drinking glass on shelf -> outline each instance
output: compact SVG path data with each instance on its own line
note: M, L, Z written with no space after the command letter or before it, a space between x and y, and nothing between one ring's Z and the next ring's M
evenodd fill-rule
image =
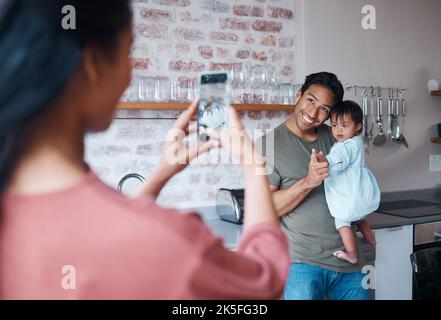
M260 89L262 86L263 71L263 67L261 65L257 64L252 67L250 82L253 89Z
M170 79L169 83L170 89L170 100L171 102L175 102L179 100L178 97L178 89L177 91L178 85L178 81L176 80Z
M176 101L179 102L181 101L181 88L179 79L175 79L177 80L174 80L174 84L173 85L175 92Z
M161 81L160 77L154 77L154 94L153 101L157 102L161 101L161 93L160 89L161 85Z
M194 100L195 98L195 82L194 77L193 79L189 79L187 82L187 102L190 102Z
M262 76L261 74L262 79L261 83L261 88L262 103L266 104L271 103L271 73L274 68L274 67L270 65L266 65L263 67Z
M269 82L271 86L278 86L280 83L279 76L275 67L272 67L270 71L269 78Z
M235 64L231 70L230 73L231 77L231 81L232 89L237 89L240 85L240 79L241 65L239 64Z
M147 81L146 77L140 77L136 80L138 80L137 84L138 90L138 101L145 101L147 96Z
M242 65L241 76L241 88L244 89L249 88L247 87L251 86L252 80L252 67L250 63L248 62Z
M179 102L183 102L186 101L187 97L187 93L188 89L187 89L186 85L182 79L178 79L177 82L177 98Z
M168 78L164 77L160 77L159 79L160 85L160 101L165 102L171 101L170 100L170 83Z
M198 79L196 76L194 79L193 77L194 88L193 86L194 92L194 99L197 99L199 96L199 84Z
M264 96L261 94L253 94L252 102L256 104L263 104L264 102Z
M249 92L244 91L244 93L242 95L242 103L246 104L250 104L253 103L253 94Z
M243 103L242 100L242 94L241 90L243 89L233 89L232 96L233 94L232 101L235 104L239 104Z
M282 83L280 86L280 104L285 105L289 105L290 103L289 99L290 95L290 91L291 85L290 83Z
M232 102L235 103L241 103L242 98L241 100L242 92L241 94L242 88L242 81L241 79L243 78L242 71L242 64L235 64L231 70L230 75L231 75L232 93Z
M138 96L138 82L137 78L133 78L131 82L124 93L122 99L121 97L121 101L129 102L133 102L138 101L139 97Z
M240 104L241 102L241 96L240 79L240 72L238 67L236 67L231 70L230 76L231 74L231 102L236 104Z
M280 104L280 85L272 85L271 90L271 100L272 104Z
M296 90L297 92L296 88L296 85L290 85L289 90L289 103L290 105L294 105L295 104L295 100Z
M155 91L155 79L151 77L146 77L146 96L145 101L150 101L148 102L154 101Z

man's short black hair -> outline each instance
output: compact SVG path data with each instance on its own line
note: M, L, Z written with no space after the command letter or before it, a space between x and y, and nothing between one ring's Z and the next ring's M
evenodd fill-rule
M363 126L363 113L361 107L355 102L350 100L346 100L338 104L331 110L330 117L331 121L335 116L335 119L342 119L346 115L350 117L355 124L362 124ZM362 130L362 129L358 130L357 134L360 134Z
M329 89L334 93L334 106L338 104L343 100L344 90L342 85L335 74L327 72L321 72L317 73L311 74L307 76L303 85L300 89L302 96L306 90L312 85L320 85Z

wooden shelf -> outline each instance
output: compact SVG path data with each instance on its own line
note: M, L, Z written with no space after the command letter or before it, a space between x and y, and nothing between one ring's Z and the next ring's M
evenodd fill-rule
M434 90L436 91L431 91L431 95L434 96L441 96L441 90Z
M431 137L431 142L434 143L441 143L441 138L439 138L433 137L432 139Z
M122 102L118 105L118 109L143 110L183 110L187 109L190 103L173 103L139 102ZM271 111L288 111L293 109L293 105L286 105L264 104L233 104L236 110L243 111L264 111L262 110Z

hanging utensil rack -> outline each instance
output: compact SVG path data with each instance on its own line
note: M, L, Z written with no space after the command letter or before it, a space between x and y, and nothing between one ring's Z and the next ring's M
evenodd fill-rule
M408 144L403 134L403 130L406 114L406 104L405 95L408 90L403 87L385 87L369 85L359 85L348 83L344 85L347 92L352 92L356 98L361 96L361 103L363 114L363 136L366 153L368 153L371 140L373 145L380 146L393 143L403 145L407 148Z

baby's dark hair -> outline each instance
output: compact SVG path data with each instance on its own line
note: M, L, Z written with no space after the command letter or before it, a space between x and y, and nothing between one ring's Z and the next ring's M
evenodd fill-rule
M363 125L363 113L361 107L356 102L349 100L345 100L336 105L331 111L330 118L331 119L335 118L336 119L341 119L346 115L350 117L354 123ZM359 135L362 131L363 127L361 127L357 132Z

